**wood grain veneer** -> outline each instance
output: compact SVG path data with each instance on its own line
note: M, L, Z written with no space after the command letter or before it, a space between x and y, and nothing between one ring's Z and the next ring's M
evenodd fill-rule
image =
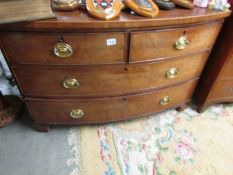
M12 69L14 73L23 93L27 96L40 96L55 97L53 96L75 98L79 97L108 96L113 96L125 94L144 92L182 82L200 75L203 68L208 57L209 51L205 51L197 54L182 56L184 57L178 57L174 59L144 64L134 64L122 66L82 67L58 67L54 68L32 67L16 67ZM67 89L62 86L63 81L67 78L74 78L78 80L80 84L79 88L71 89ZM166 73L170 68L174 68L178 69L179 73L176 78L170 79L166 77Z
M0 24L16 22L23 21L29 21L41 19L54 18L55 16L52 11L50 7L50 1L48 0L4 0L0 0Z
M200 81L197 87L195 94L195 102L198 108L199 112L203 111L208 105L221 102L233 102L233 89L232 91L233 83L233 60L232 62L233 54L233 17L231 14L231 17L227 19L217 41L212 53L211 54Z
M233 78L232 76L233 74L233 55L231 55L231 58L230 56L229 61L227 65L226 65L224 70L223 71L223 75L221 75L225 78Z
M32 115L38 123L48 124L66 124L99 123L121 120L149 114L155 111L159 111L180 105L190 101L193 92L197 81L198 80L195 79L179 85L157 91L153 91L143 94L132 95L126 96L121 96L113 98L107 98L87 99L89 100L82 99L70 100L64 99L60 100L26 99L27 104L30 110ZM83 110L85 114L85 117L77 119L70 118L70 111L77 108ZM166 105L162 106L159 102L164 96L169 96L172 100Z
M233 77L230 79L223 79L218 81L215 86L213 90L213 93L211 95L210 101L213 102L221 100L224 101L233 101Z
M0 45L18 84L31 115L36 125L36 130L47 131L47 126L51 124L80 124L108 122L132 118L175 107L184 108L185 104L190 101L199 78L225 17L230 16L230 11L223 12L197 8L191 10L177 9L169 11L160 11L156 18L150 19L122 12L118 19L103 21L95 19L83 11L76 11L68 13L59 12L56 19L44 20L27 23L20 23L0 26ZM73 50L73 55L66 58L59 58L53 55L53 46L58 42L63 42L70 45ZM75 89L66 89L62 87L62 83L66 77L76 78L81 85ZM174 42L180 37L185 35L192 42L182 50L174 49ZM171 68L176 68L171 71L172 76L179 71L178 76L173 79L166 78L166 72ZM115 39L114 43L107 46L106 39ZM76 119L72 118L76 112L83 117ZM71 113L75 108L82 109Z
M164 27L179 26L185 25L196 24L205 22L221 20L226 17L230 15L231 11L218 11L210 10L206 8L199 8L195 7L194 9L190 10L179 8L174 9L169 12L165 10L161 10L156 18L147 18L137 15L132 15L126 12L122 12L119 18L113 20L107 21L102 21L94 18L87 14L86 10L80 10L67 13L68 12L56 12L56 19L44 20L16 24L2 25L0 30L7 30L26 31L30 30L39 31L49 31L53 30L62 31L73 31L110 30L116 29L120 30L125 29L140 28L150 28L152 29Z
M8 32L0 33L0 37L8 58L12 65L17 64L31 64L50 65L54 65L58 64L62 65L75 64L87 65L92 64L103 64L118 63L122 63L126 62L125 53L126 33L122 32L98 33L39 33ZM53 52L54 45L61 42L69 44L73 48L73 53L70 57L62 58L57 57ZM106 44L107 40L113 38L115 38L118 44L109 46Z
M177 56L190 53L194 53L197 51L204 50L212 47L221 28L223 22L218 22L216 23L209 23L205 25L201 25L189 27L185 27L165 30L147 31L132 32L131 35L130 61L142 61L150 59L167 58L165 57ZM187 44L186 48L182 50L177 50L174 45L177 40L182 36L186 36L190 44Z

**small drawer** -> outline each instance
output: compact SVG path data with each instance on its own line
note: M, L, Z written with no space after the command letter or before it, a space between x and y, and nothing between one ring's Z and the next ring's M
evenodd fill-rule
M122 63L126 62L125 57L125 40L126 33L121 32L107 33L74 33L70 34L46 33L30 33L10 32L6 32L0 34L0 39L3 45L7 57L12 64L29 64L52 65L72 65L101 64L105 64Z
M20 87L24 95L29 96L70 96L74 97L91 96L122 95L146 91L177 83L191 79L200 75L204 66L208 56L208 52L201 52L201 53L153 63L128 65L127 67L118 66L86 67L40 68L14 68L13 71Z
M215 100L220 99L218 100L226 99L227 102L227 99L233 99L233 79L224 79L226 80L222 80L218 81L218 82L211 93L210 97L208 97L212 100Z
M222 77L225 78L233 78L233 57L232 55L229 61L225 67L224 70Z
M65 99L60 100L58 99L46 99L25 99L30 112L34 119L38 123L60 124L91 123L98 123L121 120L135 117L144 115L163 110L183 104L190 100L194 89L196 85L196 80L192 80L185 83L158 91L154 91L146 93L128 96L124 96L111 98L80 99L79 100Z
M165 30L132 32L131 35L130 61L132 62L150 60L161 58L172 57L181 55L186 54L198 52L198 51L207 49L212 47L219 32L223 23L219 22L217 23L213 23L204 25L200 25L191 27L178 28L170 30Z

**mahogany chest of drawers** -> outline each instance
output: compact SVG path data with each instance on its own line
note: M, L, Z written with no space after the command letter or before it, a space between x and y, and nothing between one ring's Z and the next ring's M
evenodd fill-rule
M230 12L217 12L204 9L196 8L192 10L177 9L170 11L161 11L157 18L151 19L122 13L120 18L110 21L101 21L88 16L86 12L78 11L66 13L57 13L57 18L47 20L1 26L0 39L3 52L16 79L28 109L39 129L46 130L48 125L57 124L80 124L99 123L127 119L160 111L170 108L181 107L191 100L195 88L225 17L229 16Z
M208 105L221 102L233 102L233 16L231 15L225 22L222 30L216 43L213 51L211 54L200 82L198 86L199 87L195 93L195 101L199 112L203 111Z

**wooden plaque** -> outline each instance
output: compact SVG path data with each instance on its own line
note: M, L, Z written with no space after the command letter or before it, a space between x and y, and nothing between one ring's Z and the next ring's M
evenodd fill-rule
M109 20L119 16L122 8L122 4L120 0L105 0L107 1L99 0L86 0L86 5L87 9L90 14L91 15L99 19Z

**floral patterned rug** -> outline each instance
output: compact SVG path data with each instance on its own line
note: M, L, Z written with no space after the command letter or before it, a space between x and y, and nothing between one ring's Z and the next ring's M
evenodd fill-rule
M123 122L94 126L85 126L72 128L68 137L69 144L72 146L71 152L74 156L66 163L75 167L70 175L233 175L233 104L226 104L224 105L217 105L209 107L206 111L200 114L196 112L189 107L182 112L178 112L175 110L170 110L160 113Z

